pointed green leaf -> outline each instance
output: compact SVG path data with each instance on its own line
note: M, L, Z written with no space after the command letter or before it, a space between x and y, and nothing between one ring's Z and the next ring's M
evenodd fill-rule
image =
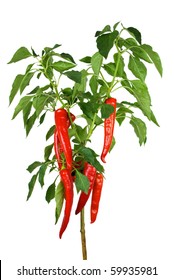
M42 163L38 161L36 161L34 162L28 166L26 170L30 172L31 173L38 167L41 165L42 165Z
M36 112L36 116L38 117L42 111L43 111L45 107L48 102L49 96L37 95L39 96L34 97L33 102L33 107L35 108Z
M28 190L27 201L28 201L31 196L34 189L35 184L37 179L38 173L38 172L34 175L33 175L28 185L29 191Z
M20 85L20 91L21 95L24 90L29 84L31 80L34 75L34 72L27 72L23 78Z
M80 147L78 151L79 151L80 154L84 157L85 161L89 162L92 165L100 172L104 172L104 168L103 167L96 158L97 156L97 154L90 148L84 147Z
M73 63L68 62L64 61L58 61L54 63L53 62L52 66L55 70L61 73L65 71L75 67L76 65Z
M119 33L116 30L110 33L106 34L104 34L102 35L97 38L97 47L101 55L105 57L106 59L107 57L109 53L109 52L113 46L115 40Z
M80 190L86 193L87 193L89 188L89 183L90 185L88 178L77 170L76 169L75 177L76 175L75 183L78 193Z
M110 153L116 144L116 141L114 136L113 136L111 144L109 151L109 153Z
M49 144L51 145L46 146L44 150L44 157L45 161L48 161L50 156L52 152L53 146L53 144Z
M98 83L97 79L95 75L93 75L90 80L89 83L92 93L95 95L97 94L98 84Z
M18 49L15 53L12 58L8 63L8 64L17 62L21 60L25 59L32 56L32 55L26 47L22 47Z
M61 46L60 44L56 44L52 47L46 47L45 46L44 51L47 53Z
M89 56L87 56L79 60L82 62L87 63L91 63L91 57Z
M105 119L109 117L114 111L114 107L111 105L107 104L103 104L101 108L101 117Z
M116 30L117 26L119 25L120 21L116 23L115 23L113 27L113 30Z
M124 73L125 62L124 64L124 59L123 57L118 54L120 53L115 53L114 56L114 60L115 64L117 67L117 72L116 77L118 77L125 78L126 76L125 71ZM117 65L118 63L118 67Z
M106 25L103 29L102 31L97 31L95 35L95 37L99 37L98 36L103 34L107 32L110 32L111 30L111 29L110 25Z
M46 116L47 110L46 112L42 114L39 120L39 124L41 125L44 121Z
M132 27L128 27L127 29L129 33L135 37L135 38L139 43L140 45L141 43L141 34L136 28Z
M70 54L66 53L61 53L61 57L75 64L76 64L73 58Z
M147 73L147 70L145 66L138 58L131 55L130 54L128 67L129 69L135 76L136 77L142 81L144 81L146 77Z
M26 126L28 119L29 116L31 111L32 106L32 102L30 101L23 110L23 116L24 128Z
M143 49L144 49L149 56L153 62L160 75L162 76L163 72L163 70L161 60L157 52L153 51L152 47L150 45L144 44L140 47Z
M51 200L55 198L55 191L56 187L55 182L49 186L47 190L45 198L48 203L50 203Z
M98 52L96 53L92 56L91 61L92 68L94 72L95 75L98 76L100 71L100 69L102 65L103 59L102 55Z
M151 103L151 99L146 84L139 80L131 80L132 88L134 97L136 98L139 105L145 116L147 116L148 119L151 120L151 107L150 109Z
M11 104L18 91L20 87L20 85L23 79L24 75L18 74L20 75L17 75L12 85L12 87L9 98L9 104Z
M44 179L47 167L48 166L47 163L43 163L45 164L42 164L39 170L39 176L38 180L41 186L42 188L44 184Z
M75 82L80 84L81 82L82 77L82 73L81 72L72 70L73 71L64 72L63 74L65 75L70 79L74 81L75 81Z
M46 140L48 140L54 133L55 129L55 125L53 125L48 131L46 135Z
M139 143L141 146L144 142L145 145L146 139L146 135L147 131L146 124L140 119L133 116L132 115L130 122L131 125L133 126L135 133L139 139Z
M60 182L57 187L55 193L56 208L55 215L55 224L56 224L60 216L62 210L64 198L64 186L62 182Z
M13 119L17 116L19 112L25 108L33 97L34 96L25 96L21 98L18 104L15 109L12 119Z
M29 118L26 123L26 127L25 125L26 131L26 135L27 137L32 128L37 118L36 113L35 111Z

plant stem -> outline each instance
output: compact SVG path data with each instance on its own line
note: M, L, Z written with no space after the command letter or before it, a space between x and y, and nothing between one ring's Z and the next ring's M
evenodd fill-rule
M80 226L81 238L82 252L83 260L87 260L87 253L86 242L85 227L85 222L84 207L80 213Z

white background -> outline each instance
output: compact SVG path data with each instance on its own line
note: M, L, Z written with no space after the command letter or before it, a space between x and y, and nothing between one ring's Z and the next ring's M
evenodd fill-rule
M0 132L0 163L0 257L3 267L3 280L10 279L20 279L16 275L16 269L24 265L29 268L36 266L40 266L48 268L60 266L65 267L75 265L79 268L85 267L107 269L112 266L157 266L159 276L149 277L136 277L136 279L172 279L172 273L174 245L173 238L174 234L173 221L174 208L173 199L173 168L174 164L173 107L174 96L173 89L174 69L173 34L173 14L172 1L140 1L136 0L114 1L110 0L104 1L66 1L51 0L47 1L24 1L20 0L12 1L7 0L0 3ZM89 207L86 212L86 221L88 256L89 260L85 262L81 260L81 249L79 227L79 217L74 215L63 238L59 240L58 235L60 224L54 226L54 202L48 205L44 199L46 188L42 190L37 184L30 202L26 202L27 184L30 178L25 168L34 160L42 160L46 129L53 124L34 129L26 140L20 115L12 122L11 118L15 103L8 108L8 98L13 80L16 74L24 72L27 61L15 64L7 65L13 54L20 46L32 47L39 51L46 46L53 46L56 42L63 45L62 51L71 53L76 60L95 52L96 48L94 35L96 30L101 30L107 23L112 25L121 20L125 26L133 26L140 30L142 34L143 43L149 43L160 55L163 63L164 73L162 80L152 65L149 69L149 75L147 80L152 98L153 109L160 124L160 128L147 122L148 132L147 144L140 148L136 137L128 122L120 128L116 127L117 144L113 152L108 156L105 174L106 178L98 218L95 224L90 225L89 214ZM95 143L97 149L101 143L102 135L98 134ZM116 277L108 274L107 279L112 279ZM47 276L43 279L56 279ZM97 278L106 279L106 275ZM127 279L130 277L120 277L120 279ZM59 277L60 280L68 277Z

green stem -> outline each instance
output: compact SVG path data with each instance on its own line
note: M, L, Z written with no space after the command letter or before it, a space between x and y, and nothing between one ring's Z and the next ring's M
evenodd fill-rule
M87 260L87 251L86 242L85 227L85 221L84 208L83 208L80 214L80 227L81 237L82 253L83 260Z

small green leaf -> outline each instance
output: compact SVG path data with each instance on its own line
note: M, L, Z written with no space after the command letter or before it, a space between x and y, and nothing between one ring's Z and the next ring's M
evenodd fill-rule
M98 36L103 34L107 32L110 32L111 30L111 29L110 25L106 25L103 29L102 31L97 31L95 35L95 37L99 37Z
M52 47L46 47L45 46L44 51L47 53L61 46L60 44L56 44Z
M97 94L98 84L98 83L97 79L95 75L93 75L90 80L89 83L92 93L95 95Z
M28 119L29 116L31 111L32 106L32 102L31 101L24 107L23 112L23 116L24 128L26 126Z
M98 112L99 104L92 102L94 101L90 101L88 102L81 102L80 101L79 106L85 115L90 118L93 118L94 113L97 113Z
M55 191L56 187L55 182L49 186L47 190L45 198L48 203L50 203L51 200L55 198Z
M81 83L82 73L81 72L72 70L73 71L64 72L63 74L65 75L70 79L74 81L75 81L75 82L80 84Z
M160 126L152 110L151 111L151 121L159 127L160 127Z
M145 116L147 116L148 119L151 120L151 107L150 109L151 103L151 99L149 94L148 89L146 84L139 80L131 80L132 88L134 97L136 98L139 105Z
M116 144L116 141L114 136L113 136L111 144L109 151L109 153L110 153Z
M139 143L141 146L144 142L145 145L146 139L146 135L147 131L146 124L140 119L133 116L132 115L130 122L131 125L133 126L135 133L139 139Z
M75 129L82 143L83 142L86 140L88 132L87 134L87 126L86 126L83 128L80 126L76 124L75 125Z
M13 119L18 115L21 110L25 110L24 109L28 104L33 97L34 96L25 96L21 98L18 104L15 109L12 119Z
M86 193L88 192L89 186L90 184L88 179L85 175L81 173L77 170L76 169L75 177L76 175L75 183L78 193L80 190Z
M41 125L43 123L46 116L46 113L48 112L46 112L42 114L39 120L39 124Z
M35 184L37 179L38 173L38 172L34 175L33 175L28 185L29 191L28 190L27 201L28 201L31 196L34 189Z
M98 76L102 65L103 59L102 55L98 52L97 52L92 56L91 61L92 68L93 70L95 75Z
M48 166L47 163L43 163L45 164L42 164L39 170L39 176L38 180L41 186L42 188L44 184L44 179L47 167Z
M149 56L153 62L160 75L162 76L163 72L163 70L161 60L157 52L153 51L152 47L150 45L144 44L140 47L142 47L142 49L146 51L146 52Z
M20 85L20 91L21 95L24 90L29 84L31 80L34 75L34 72L27 72L23 78Z
M87 64L91 63L91 57L89 56L87 56L79 60L82 62L87 63L89 63Z
M116 23L115 23L113 27L113 30L116 30L117 26L119 25L120 21Z
M76 64L73 58L70 54L66 53L61 53L61 55L60 53L61 57L75 64Z
M36 116L36 112L34 112L27 121L26 124L25 129L26 127L26 135L27 137L32 128L37 118Z
M18 75L17 75L12 85L12 87L9 98L9 104L11 104L18 91L20 87L20 85L23 79L24 75L20 74Z
M41 165L42 165L42 163L38 161L36 161L34 162L28 166L26 170L30 172L31 173L38 167Z
M143 46L135 46L130 48L134 56L144 60L145 61L149 63L152 63L151 59L149 57L146 52L142 47Z
M56 204L55 219L55 224L56 224L60 216L62 210L64 198L64 186L62 182L60 182L57 187L55 191L55 198Z
M80 147L78 151L79 151L79 152L84 158L84 160L88 162L92 165L100 172L104 172L104 168L103 167L96 158L97 156L97 155L91 148L83 147L84 146Z
M128 67L135 76L136 77L142 81L144 81L146 77L147 73L147 70L145 66L138 58L131 55L130 54Z
M106 59L107 57L109 53L109 52L113 46L114 42L118 35L119 34L118 31L114 30L116 31L110 32L112 33L104 34L102 35L97 38L97 47L101 55L105 57Z
M114 112L114 107L112 105L106 104L102 104L101 111L101 117L106 119L107 118Z
M55 125L53 125L48 131L46 135L46 140L48 140L54 133L55 129Z
M50 156L52 152L53 146L53 144L49 144L51 145L46 146L44 150L44 157L45 161L48 161Z
M139 43L140 45L141 43L141 34L136 28L132 27L128 27L127 29L129 33L135 37L135 38Z
M108 74L112 76L114 76L116 67L115 63L111 62L107 64L102 65L104 66L103 67Z
M40 94L41 95L39 95L35 97L34 96L33 103L33 107L35 108L36 112L36 116L38 117L43 110L44 110L45 106L48 102L49 96L44 96Z
M68 62L64 61L58 61L54 63L53 62L52 66L55 70L61 73L65 71L75 67L76 65L73 63Z
M124 59L123 57L118 54L120 53L115 53L114 56L114 61L116 66L118 63L117 74L116 76L118 77L125 78L126 76L125 71L124 73L125 62L124 64Z
M22 47L18 49L15 53L12 58L8 63L8 64L17 62L21 60L25 59L32 56L32 55L26 47Z

